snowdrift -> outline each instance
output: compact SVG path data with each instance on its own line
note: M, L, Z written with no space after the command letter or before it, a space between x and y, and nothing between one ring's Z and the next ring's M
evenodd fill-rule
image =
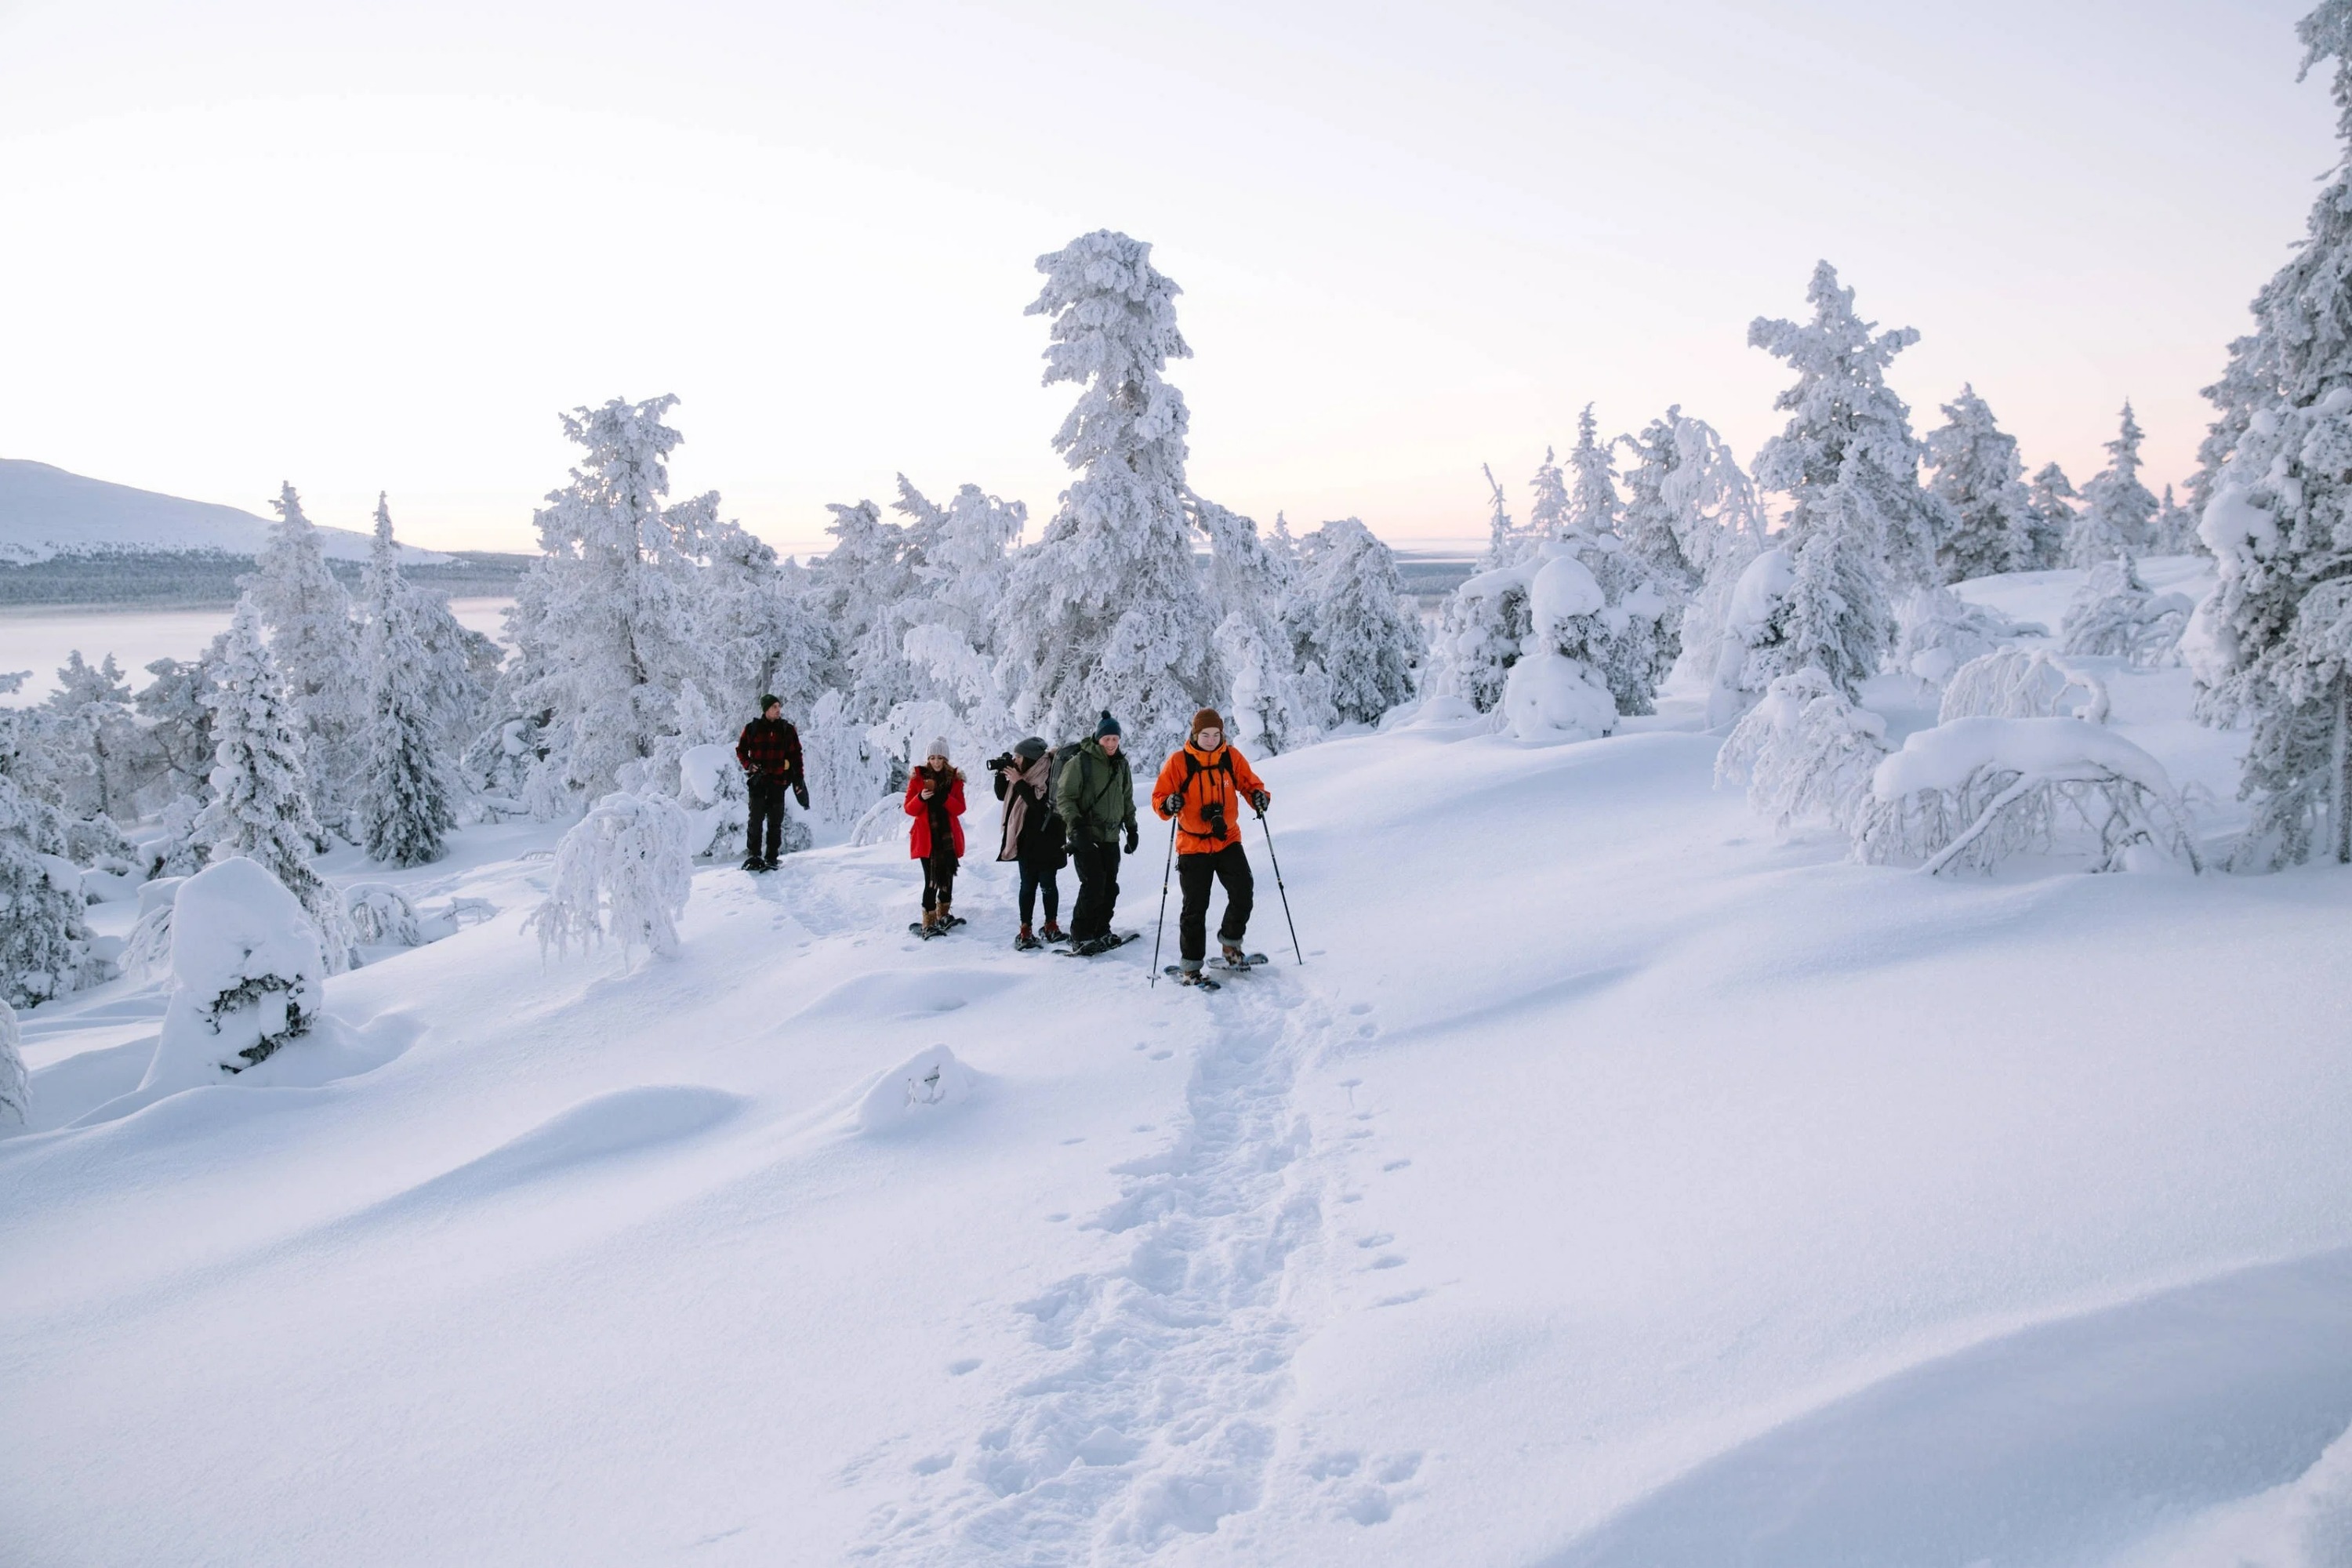
M551 829L467 828L448 864L387 878L415 907L480 896L498 918L322 982L320 1036L348 1070L269 1083L259 1068L154 1099L131 1093L163 1022L157 980L130 980L22 1020L35 1115L0 1145L2 1557L27 1561L1061 1563L2176 1563L2205 1542L2336 1540L2352 1398L2352 1162L2346 878L2103 877L2039 862L1957 879L1853 863L1842 839L1774 830L1712 779L1717 750L1692 703L1603 740L1533 747L1475 723L1402 725L1267 761L1278 847L1307 960L1292 963L1258 826L1256 944L1279 961L1209 995L1148 983L1149 942L1093 961L1014 952L1008 868L967 860L953 938L905 937L919 886L901 843L810 850L766 877L699 869L668 960L599 946L543 959L521 924L548 889ZM2111 762L2222 795L2231 739L2185 722L2185 672L2085 659L2112 698ZM1889 687L1887 746L1938 781L1977 756L1951 738L1904 752L1934 708ZM2021 619L2072 591L2054 573L1980 590ZM1131 860L1119 924L1148 924L1155 899Z

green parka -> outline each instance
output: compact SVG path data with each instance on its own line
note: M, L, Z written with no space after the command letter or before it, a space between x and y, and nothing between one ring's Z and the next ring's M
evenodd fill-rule
M1123 750L1116 756L1105 755L1096 739L1081 742L1061 767L1055 788L1055 809L1066 826L1073 843L1115 844L1124 832L1133 829L1137 821L1131 769Z

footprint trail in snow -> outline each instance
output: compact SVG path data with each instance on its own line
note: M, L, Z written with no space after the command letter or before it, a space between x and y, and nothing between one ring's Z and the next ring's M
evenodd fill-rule
M895 1564L1100 1563L1140 1560L1259 1503L1280 1444L1277 1417L1303 1325L1286 1309L1285 1273L1294 1251L1320 1238L1323 1215L1306 1122L1291 1099L1300 1062L1328 1026L1321 1005L1295 982L1266 975L1218 999L1186 1092L1186 1119L1161 1153L1118 1166L1121 1195L1088 1223L1130 1242L1122 1264L1066 1278L1019 1308L1042 1362L978 1432L937 1435L957 1460L915 1479L906 1500L877 1509L859 1557Z

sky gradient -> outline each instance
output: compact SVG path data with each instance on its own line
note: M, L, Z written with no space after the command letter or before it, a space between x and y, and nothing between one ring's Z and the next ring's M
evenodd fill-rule
M1837 264L1867 318L1922 331L1892 376L1924 433L1964 380L1987 398L2034 467L2053 458L2086 479L2127 395L2146 429L2151 482L2185 479L2226 343L2293 240L2336 151L2324 80L2295 85L2297 0L1908 5L1863 3L1496 5L669 5L0 3L0 454L258 511L289 478L320 521L361 528L383 488L404 538L439 548L531 549L530 510L569 466L556 410L615 395L680 395L677 479L786 549L821 543L826 500L887 500L899 470L936 496L971 480L1048 517L1066 476L1048 442L1073 395L1042 387L1034 257L1100 226L1152 241L1196 357L1173 372L1192 405L1194 487L1265 521L1357 515L1394 541L1483 532L1488 461L1524 510L1527 474L1590 400L1611 434L1681 403L1748 454L1772 431L1783 368L1744 343L1752 316L1796 315L1815 258Z

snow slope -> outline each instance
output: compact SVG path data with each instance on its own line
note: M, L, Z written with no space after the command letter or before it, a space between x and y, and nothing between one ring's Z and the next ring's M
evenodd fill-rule
M919 882L901 847L811 851L768 878L700 872L677 962L541 961L517 927L545 867L545 829L470 829L454 863L403 875L413 889L499 902L496 921L330 982L321 1083L214 1087L136 1104L160 998L124 984L26 1019L36 1126L0 1145L0 1561L17 1562L1597 1564L2190 1562L2336 1563L2352 1521L2342 1436L2352 1424L2352 973L2341 961L2352 879L2326 868L2262 879L2034 872L1958 879L1847 864L1828 842L1779 842L1709 778L1717 742L1663 718L1615 739L1549 748L1436 728L1331 742L1264 764L1307 964L1293 965L1262 837L1254 942L1284 961L1211 996L1148 983L1149 941L1093 962L1010 950L1012 884L991 861L966 862L962 932L926 944L904 935ZM2120 731L2189 778L2212 760L2176 745L2170 673L2116 674ZM1127 866L1122 925L1153 916L1150 837Z
M261 549L270 525L265 519L232 507L189 500L84 477L31 460L0 458L0 563L31 563L61 553L208 551L251 556ZM372 541L365 532L320 527L321 547L330 559L366 560ZM446 556L402 545L403 560L420 564L446 562Z

